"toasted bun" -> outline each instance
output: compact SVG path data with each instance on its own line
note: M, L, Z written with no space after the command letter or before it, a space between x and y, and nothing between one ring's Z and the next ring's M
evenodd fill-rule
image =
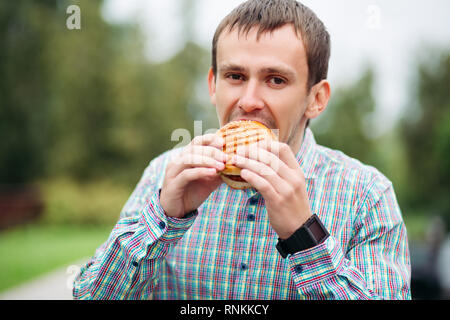
M248 120L242 120L238 121L232 121L221 128L217 133L219 135L225 140L225 144L223 150L228 156L228 160L225 165L225 169L220 173L223 181L232 188L237 189L244 189L249 188L252 186L240 177L240 173L241 169L229 163L229 162L239 146L249 145L264 140L277 140L277 138L272 131L260 122ZM237 178L233 178L234 175Z
M234 189L238 189L242 190L244 189L251 188L251 186L248 182L242 181L236 181L231 179L232 176L226 175L222 173L220 175L223 181L229 186Z

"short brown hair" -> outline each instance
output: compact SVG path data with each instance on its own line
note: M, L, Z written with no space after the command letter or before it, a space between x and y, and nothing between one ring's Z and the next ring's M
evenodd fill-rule
M212 50L212 67L214 75L216 75L217 69L217 44L220 34L228 27L230 32L236 26L239 32L247 33L255 26L259 27L257 38L264 32L270 32L287 24L292 23L297 34L300 33L302 37L306 51L308 67L308 79L307 86L309 91L311 87L322 80L327 78L330 53L331 49L330 40L330 36L323 23L312 10L297 1L291 0L248 0L237 7L223 19L217 28L213 39Z

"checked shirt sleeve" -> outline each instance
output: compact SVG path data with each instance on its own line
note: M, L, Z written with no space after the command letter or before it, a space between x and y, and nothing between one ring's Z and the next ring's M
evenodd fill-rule
M151 163L135 190L122 211L121 217L112 232L108 240L99 248L89 262L84 265L74 281L73 295L75 299L148 299L156 286L161 265L171 246L179 240L190 227L196 218L196 214L184 219L171 218L166 216L159 202L159 191L153 178L154 169Z
M406 231L392 186L376 185L372 187L379 190L369 194L359 209L355 227L355 235L344 252L335 237L330 236L320 245L295 254L289 257L289 264L294 281L299 292L306 299L410 299L410 263Z

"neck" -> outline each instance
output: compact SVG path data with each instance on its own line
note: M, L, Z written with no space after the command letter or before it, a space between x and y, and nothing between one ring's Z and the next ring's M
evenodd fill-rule
M295 156L296 155L297 155L301 147L304 138L304 134L306 127L306 122L303 118L293 131L289 138L288 139L287 143L290 147Z

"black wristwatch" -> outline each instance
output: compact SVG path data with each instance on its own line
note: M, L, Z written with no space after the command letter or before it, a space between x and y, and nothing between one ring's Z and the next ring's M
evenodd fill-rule
M286 258L289 254L293 254L313 247L323 242L328 238L329 234L327 230L322 223L315 213L311 218L310 218L293 234L287 239L283 240L279 238L276 247L279 252L283 258Z

